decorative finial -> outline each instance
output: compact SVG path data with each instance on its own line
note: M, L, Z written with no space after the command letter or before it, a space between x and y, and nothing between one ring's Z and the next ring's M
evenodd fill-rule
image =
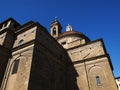
M70 26L69 23L67 27L66 25L66 31L72 31L72 26Z
M55 16L55 21L57 21L57 16Z

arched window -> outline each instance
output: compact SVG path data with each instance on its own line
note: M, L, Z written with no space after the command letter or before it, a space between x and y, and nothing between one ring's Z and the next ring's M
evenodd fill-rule
M56 28L54 26L53 31L53 35L56 35Z
M16 74L18 69L20 59L19 59L15 60L15 61L13 65L12 74Z
M96 76L96 81L97 85L101 85L101 81L99 76Z
M22 45L24 40L22 40L24 39L20 40L18 44L21 45Z

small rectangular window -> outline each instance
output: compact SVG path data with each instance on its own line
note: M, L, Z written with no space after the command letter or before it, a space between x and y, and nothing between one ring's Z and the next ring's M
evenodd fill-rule
M96 76L96 81L98 86L101 85L101 81L99 76Z
M24 41L22 38L18 43L18 45L22 45Z
M18 73L17 72L19 64L19 60L20 62L19 58L17 61L16 59L13 65L12 74Z
M63 45L67 44L66 43L66 41L60 43Z

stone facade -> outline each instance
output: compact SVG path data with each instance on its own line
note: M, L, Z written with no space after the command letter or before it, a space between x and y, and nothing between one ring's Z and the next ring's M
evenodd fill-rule
M1 87L0 90L115 90L117 89L112 71L113 69L108 53L106 52L104 44L102 39L97 40L95 41L91 41L88 37L83 34L79 32L73 31L71 25L67 26L67 31L63 33L62 32L62 27L60 23L56 20L51 24L51 35L47 32L46 28L40 25L39 23L31 21L23 25L21 25L14 20L14 19L11 18L7 20L0 24L0 58L0 83ZM111 82L107 81L111 79Z
M6 71L4 72L1 80L2 82L1 86L1 90L74 90L72 89L77 90L76 77L77 77L76 72L72 64L68 64L72 62L71 61L65 49L49 34L45 28L38 23L31 21L27 23L23 25L19 25L18 27L14 29L14 33L15 34L11 35L15 37L11 40L13 40L14 44L12 44L12 48L10 50L9 56L7 59L6 65L5 67ZM5 52L0 55L4 57L1 59L4 61L5 56L2 55L5 53L5 55L7 51ZM10 19L6 21L6 22L10 20L14 21L14 20L10 18ZM5 34L1 34L2 37ZM69 74L72 72L74 74ZM6 48L8 44L6 44ZM8 38L10 37L5 36ZM69 67L70 65L70 69ZM4 79L3 77L4 75Z
M74 66L76 71L77 71L78 76L77 77L77 83L79 90L117 90L116 85L112 71L113 69L111 61L109 55L106 50L102 39L99 39L94 41L90 41L90 39L86 36L80 32L74 31L70 25L69 24L66 28L66 32L62 33L57 37L55 37L58 42L65 48Z
M5 21L0 24L0 85L1 85L4 75L5 71L8 61L8 60L11 56L11 53L15 38L15 33L14 35L15 31L15 28L19 26L21 24L18 23L14 20L10 18L11 19L9 19Z

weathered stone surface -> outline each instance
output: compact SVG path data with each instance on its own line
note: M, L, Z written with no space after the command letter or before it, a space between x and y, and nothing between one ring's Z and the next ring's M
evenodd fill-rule
M72 31L72 28L66 32L62 34L61 31L62 28L59 22L56 20L52 23L51 28L51 35L49 34L45 28L38 23L34 23L33 21L29 22L26 24L21 26L16 22L14 20L10 19L13 23L11 24L9 20L8 20L0 24L4 26L7 21L9 21L9 22L6 27L3 27L0 30L0 83L2 82L0 90L117 90L117 89L112 71L113 69L110 59L110 58L104 46L103 41L102 39L94 41L90 41L88 37L83 34L79 32ZM52 30L55 28L56 32ZM16 28L16 25L20 27Z

